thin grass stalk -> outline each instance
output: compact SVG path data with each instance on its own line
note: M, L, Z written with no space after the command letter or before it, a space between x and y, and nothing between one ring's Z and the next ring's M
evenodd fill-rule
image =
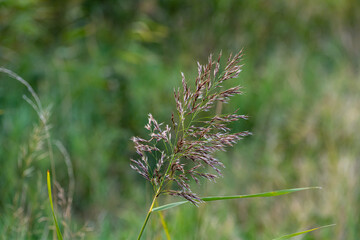
M159 188L156 193L154 197L151 205L149 209L145 219L142 227L139 234L137 239L140 240L144 230L146 226L153 209L159 193L160 192L160 188Z
M167 240L171 240L171 238L166 222L164 216L162 212L159 212L160 220L164 230ZM156 201L156 207L159 207L158 201Z
M54 210L53 202L52 199L51 184L50 173L48 169L47 174L47 180L48 192L49 200L53 217L54 222L56 230L56 232L58 240L63 240L63 239L58 223Z
M54 181L56 181L55 166L53 154L53 149L51 143L51 138L49 130L49 125L47 124L47 120L46 113L44 110L39 97L29 83L21 77L12 71L3 67L0 67L0 72L2 72L6 74L12 78L16 80L25 86L35 101L35 103L30 99L28 97L24 96L23 97L34 109L37 113L41 121L44 125L45 133L47 141L47 146L49 151L49 155L51 167L51 171L53 178ZM57 200L56 193L54 196L55 207L56 206Z
M8 69L1 67L0 68L0 72L7 74L10 77L14 79L24 85L33 98L35 100L32 100L25 95L23 95L23 99L30 104L37 114L40 120L43 125L45 133L46 145L47 145L50 162L51 168L51 172L53 177L53 181L56 182L56 175L54 157L53 152L53 148L51 142L50 127L48 124L48 119L49 115L47 110L44 110L39 97L29 83L21 77L12 71ZM54 201L55 209L57 206L57 194L54 194Z
M145 230L146 226L153 209L158 197L160 193L165 180L165 178L163 178L160 184L160 185L156 191L156 192L153 199L152 203L149 209L145 219L142 227L140 231L139 235L137 239L140 240L144 230ZM167 175L170 170L170 166L171 168L172 160L175 158L173 157L171 161L170 160L166 173ZM167 235L169 235L168 233L167 231Z

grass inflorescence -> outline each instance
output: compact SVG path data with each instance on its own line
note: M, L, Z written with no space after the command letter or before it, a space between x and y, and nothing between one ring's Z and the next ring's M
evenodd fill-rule
M211 54L206 65L198 64L198 74L195 80L195 86L191 87L182 72L182 89L173 90L176 104L176 114L171 114L171 123L166 125L157 122L153 116L149 114L148 123L145 127L149 132L149 138L145 139L138 137L132 137L139 159L132 161L131 167L152 184L154 191L154 198L138 238L140 238L148 220L157 198L162 194L179 196L196 205L204 201L192 192L190 186L191 179L199 184L199 178L204 178L213 182L221 173L220 168L225 166L213 155L219 151L225 151L226 146L231 146L244 137L252 134L247 131L232 133L227 124L243 119L248 119L246 115L240 115L235 112L227 114L217 114L203 118L198 117L203 112L207 112L213 109L217 103L227 103L232 96L241 94L241 87L237 86L225 89L223 87L224 82L238 77L242 67L241 63L242 50L233 56L229 55L224 71L220 71L221 52L215 62ZM212 168L215 173L209 173L205 171L206 166ZM149 159L152 155L155 159L155 164L151 164Z
M199 184L199 178L204 178L213 181L222 173L220 169L224 164L213 155L219 151L225 151L225 147L231 146L242 138L251 134L247 131L235 133L231 133L228 124L242 119L247 119L247 116L235 113L225 114L218 114L202 119L198 118L200 113L210 111L218 103L227 103L231 97L242 93L240 85L223 90L222 86L225 81L238 77L241 70L240 62L242 54L241 50L237 55L230 56L223 72L219 72L221 53L215 62L210 55L207 65L198 65L198 73L193 90L189 85L182 73L182 89L173 90L176 104L176 114L171 115L171 124L167 125L159 124L150 113L148 123L145 127L149 132L149 138L145 139L138 137L131 138L135 144L136 151L139 155L139 160L132 160L131 167L152 184L157 197L161 194L177 195L196 205L202 201L196 194L191 191L189 182L193 180ZM149 156L161 156L156 159L155 167L150 164ZM203 171L208 165L216 172L210 173Z
M149 132L149 138L132 137L136 151L139 156L137 160L131 159L131 168L135 170L152 185L154 192L153 199L137 239L141 238L152 212L165 210L189 202L197 206L203 202L258 197L271 197L316 188L312 187L288 189L256 194L207 197L200 197L191 190L191 182L200 183L200 177L214 182L217 177L222 176L221 171L224 164L214 156L217 152L225 151L227 147L231 146L244 137L252 134L248 131L232 132L228 124L243 119L248 119L247 115L241 115L236 112L222 114L217 111L213 114L216 104L228 103L231 97L242 94L240 85L224 89L224 82L238 77L242 67L241 63L242 51L229 56L225 67L221 72L220 68L221 52L215 62L211 54L206 65L198 64L198 73L192 88L182 72L182 89L174 90L174 97L176 105L176 113L171 115L171 123L165 125L157 121L152 114L148 114L148 123L144 126ZM182 197L186 200L155 207L158 197L163 194ZM209 167L213 170L212 174L206 171ZM315 228L298 234L309 232L320 228ZM169 236L168 229L164 227L167 236ZM211 112L204 116L203 112Z
M162 224L168 239L170 239L169 230L161 211L182 205L186 203L191 203L196 206L203 202L260 197L272 197L310 189L319 188L315 187L296 188L260 193L239 195L200 197L191 190L191 183L195 182L199 184L201 179L212 181L222 175L221 170L225 165L214 156L218 152L225 151L227 147L231 147L241 139L252 134L248 131L234 132L229 125L241 119L249 119L246 115L237 114L238 110L231 113L221 114L221 104L227 104L232 96L243 94L239 85L226 88L224 83L239 76L242 67L241 63L242 51L227 59L226 66L221 70L220 66L221 52L215 62L211 54L206 65L198 64L198 73L193 86L187 81L182 72L182 88L173 91L176 105L176 112L171 114L170 123L165 125L157 121L152 114L148 114L148 123L144 126L149 132L149 137L145 139L138 137L131 138L139 156L137 160L131 159L131 167L152 184L154 192L153 199L137 239L141 238L152 212L159 212ZM64 157L68 169L69 179L69 193L67 197L63 188L56 182L53 151L49 130L49 110L44 110L38 97L30 85L20 77L8 69L0 68L0 72L3 72L25 85L31 94L33 99L24 96L25 100L30 104L37 113L41 122L40 130L34 132L35 139L29 147L23 151L24 176L28 175L34 170L31 166L32 160L26 156L32 156L31 152L41 152L42 146L47 145L47 153L49 157L55 186L58 194L52 194L51 188L50 171L47 172L47 181L49 201L55 228L54 235L59 239L64 239L61 230L61 225L64 232L64 238L85 237L81 229L78 233L72 233L66 222L70 222L71 216L71 207L75 190L74 179L74 173L69 155L62 144L57 141L56 145ZM175 202L160 206L157 201L160 195L171 195L181 197L186 201ZM286 239L333 225L329 225L286 235L277 239ZM65 209L65 213L60 216L63 220L59 222L55 212L56 205ZM46 230L42 236L49 234ZM209 167L212 171L208 172Z

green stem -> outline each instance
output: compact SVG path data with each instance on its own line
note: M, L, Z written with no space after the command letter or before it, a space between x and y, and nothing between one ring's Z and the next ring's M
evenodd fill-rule
M142 227L137 239L138 240L140 240L144 230L146 226L155 204L158 196L159 196L163 185L165 180L165 177L164 177L161 182L155 194L151 205L149 209ZM170 169L172 162L174 158L174 154L171 159L166 172L164 176L166 176L168 173Z
M155 194L151 205L149 209L142 227L137 239L138 240L140 240L142 235L144 231L150 216L156 202L157 198L160 194L167 175L170 170L172 163L175 158L174 148L175 148L177 141L178 135L180 131L180 126L178 126L176 133L174 145L171 144L171 141L169 141L171 147L173 152L166 171L158 188ZM184 121L183 116L181 116L179 115L180 122L182 123L183 132L184 130Z
M151 205L148 212L142 227L137 239L140 240L144 230L146 226L150 216L152 212L153 206L154 208L155 203L160 191L160 187L159 187L154 197Z

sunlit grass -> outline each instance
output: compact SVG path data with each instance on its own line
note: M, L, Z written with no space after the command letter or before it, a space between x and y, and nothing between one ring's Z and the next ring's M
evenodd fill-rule
M48 170L47 172L47 179L48 195L51 208L53 218L55 227L58 240L62 240L63 239L59 225L56 217L53 205L52 197L51 184L50 172Z

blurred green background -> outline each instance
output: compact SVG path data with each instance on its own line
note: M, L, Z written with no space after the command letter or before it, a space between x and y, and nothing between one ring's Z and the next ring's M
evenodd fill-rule
M237 130L250 130L254 134L219 156L225 163L224 177L216 183L204 183L193 188L202 196L211 195L247 194L296 187L320 186L324 189L297 193L276 198L241 200L210 203L197 209L191 206L184 206L164 212L172 239L271 239L285 234L333 223L338 225L296 239L339 239L354 240L360 238L360 190L359 186L360 154L360 2L356 0L293 1L181 0L52 0L0 0L0 65L17 73L29 82L37 92L45 106L52 106L50 120L52 141L60 140L68 152L73 166L75 190L70 216L63 205L58 207L59 217L64 220L63 229L69 239L134 239L137 235L151 200L151 189L140 176L130 169L128 160L136 155L130 137L146 135L144 127L149 111L161 122L169 122L174 106L172 89L180 84L180 70L191 80L196 76L196 61L205 63L209 54L223 52L223 57L244 48L243 71L237 81L244 87L245 95L235 98L223 109L228 112L240 106L240 113L250 115L250 120L240 122L233 127ZM2 73L0 79L0 231L2 239L52 239L52 223L47 197L45 174L50 165L39 120L34 110L21 98L27 88ZM67 163L58 148L54 145L57 180L67 195L71 191ZM166 239L158 216L153 214L144 239ZM165 203L177 198L164 198Z

